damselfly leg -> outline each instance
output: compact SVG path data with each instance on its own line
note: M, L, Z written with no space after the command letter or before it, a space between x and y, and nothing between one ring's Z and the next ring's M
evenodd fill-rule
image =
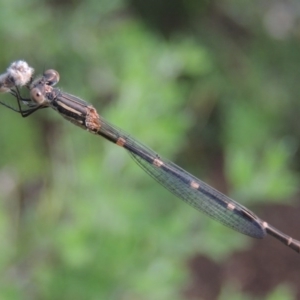
M19 113L23 117L27 117L39 109L43 108L42 107L31 100L32 99L22 97L19 89L16 85L15 87L10 89L9 93L13 96L15 97L15 99L17 106L15 107L10 103L5 102L0 100L0 104L10 109L15 112Z

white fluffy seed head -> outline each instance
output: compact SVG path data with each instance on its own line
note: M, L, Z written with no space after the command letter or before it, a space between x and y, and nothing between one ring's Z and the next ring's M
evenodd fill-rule
M8 77L10 77L12 82L13 82L13 85L21 87L22 86L26 85L30 80L31 79L34 72L34 69L29 66L25 61L20 60L14 62L8 67L7 72Z

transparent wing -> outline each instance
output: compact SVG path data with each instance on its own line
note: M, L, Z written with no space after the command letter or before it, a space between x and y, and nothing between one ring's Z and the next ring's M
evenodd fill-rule
M172 163L167 162L160 158L160 160L164 163L165 167L157 167L133 152L129 152L136 162L151 176L162 185L178 197L195 208L205 213L211 217L229 227L247 235L257 238L263 238L266 234L264 229L261 225L260 219L247 209L188 173ZM196 183L200 186L196 189L191 187L190 182ZM175 176L171 170L176 170L176 173L180 176ZM228 208L232 205L232 209Z
M110 136L112 141L123 139L124 143L121 146L128 150L130 154L140 167L144 169L147 173L163 186L185 202L214 219L235 230L252 237L257 238L263 238L266 234L265 228L262 225L262 221L248 209L211 187L192 175L175 164L158 156L155 152L134 139L120 129L101 118L101 133L106 137Z

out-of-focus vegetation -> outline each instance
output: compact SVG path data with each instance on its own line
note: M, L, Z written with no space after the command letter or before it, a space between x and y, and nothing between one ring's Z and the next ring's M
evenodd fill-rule
M0 7L0 65L2 72L13 60L24 59L40 74L47 68L57 69L61 76L59 87L92 103L103 117L132 135L165 157L176 162L189 171L258 213L261 205L274 202L293 205L288 199L298 191L300 159L299 154L300 118L299 18L300 8L296 1L277 2L261 1L175 1L73 0L66 1L2 0ZM189 280L188 259L197 253L221 264L236 251L246 250L253 241L209 219L178 200L144 173L121 148L77 128L49 109L40 111L26 119L0 106L0 224L1 240L0 263L0 299L156 299L183 299L188 296L183 292ZM226 281L219 294L221 299L248 299ZM293 299L293 289L280 285L266 299ZM0 95L5 101L14 101L7 95ZM288 255L298 257L287 248Z

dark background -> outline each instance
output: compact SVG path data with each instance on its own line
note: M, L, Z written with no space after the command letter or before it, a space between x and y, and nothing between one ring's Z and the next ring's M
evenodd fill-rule
M1 0L0 5L0 66L3 73L12 61L23 58L36 69L36 76L49 68L57 69L61 75L60 88L91 102L102 116L156 151L252 210L261 218L296 239L300 239L299 171L300 101L300 4L296 1L261 1L131 0L69 1ZM0 299L116 299L120 300L147 299L300 299L300 256L271 237L262 240L254 240L222 226L178 200L144 173L123 150L68 123L51 109L40 111L26 119L0 106L0 268ZM14 101L9 95L1 95L1 101Z

